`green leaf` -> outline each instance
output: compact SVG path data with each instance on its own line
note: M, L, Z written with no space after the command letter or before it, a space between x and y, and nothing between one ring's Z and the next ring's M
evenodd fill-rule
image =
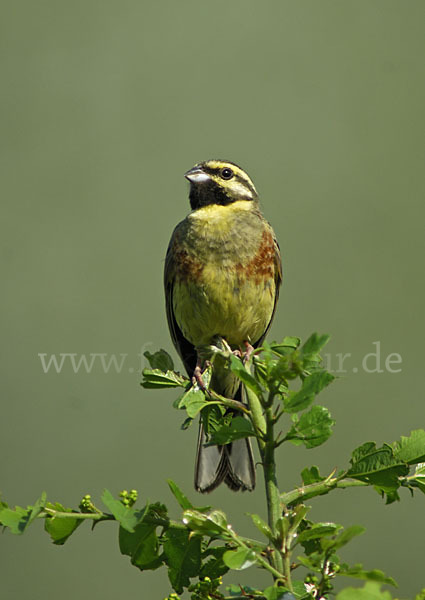
M208 513L204 513L194 509L189 509L184 511L183 516L183 522L188 528L197 533L213 537L217 536L226 538L230 537L226 515L222 511L214 510Z
M415 471L412 476L409 477L409 479L410 483L414 483L417 488L424 493L425 493L425 463L419 463L416 467Z
M222 425L217 430L212 433L209 444L214 444L223 445L239 439L250 437L254 437L255 433L252 424L246 418L237 416L232 418L229 425Z
M320 335L314 332L306 341L302 346L301 351L303 355L311 355L316 354L326 345L330 338L330 336L326 334Z
M17 534L22 534L26 528L28 523L28 518L32 507L28 507L27 509L17 506L16 505L14 510L9 508L2 508L0 511L0 522L4 527L9 527L12 533Z
M175 528L170 528L165 532L163 546L167 564L169 568L168 574L173 589L179 594L183 592L184 587L188 587L190 583L190 578L198 576L201 566L201 537L191 535L189 531Z
M397 585L393 578L387 576L380 570L376 569L365 571L360 563L350 567L345 564L341 564L338 574L354 578L378 582L384 584L388 584L397 587Z
M295 506L292 510L291 527L295 532L304 520L305 523L305 517L311 507L306 506L301 503Z
M316 551L318 547L317 541L313 540L305 543L307 545L311 545L311 551L309 551L307 556L298 556L297 559L301 564L309 570L320 574L323 560L323 552L321 549L320 552Z
M188 499L175 482L168 478L167 482L171 491L182 509L185 510L194 508Z
M195 507L191 503L186 496L177 485L175 482L170 479L167 482L169 486L171 491L175 497L180 506L184 510L192 510L196 511L200 513L206 513L211 510L211 506Z
M393 450L391 446L384 444L381 448L377 448L375 442L367 442L352 452L351 467L347 473L347 476L357 478L364 478L374 482L377 480L372 477L381 474L388 470L394 475L397 480L397 468L398 466L400 475L406 475L408 472L408 468L395 458Z
M347 588L339 592L336 597L336 600L391 600L391 595L389 591L380 591L381 584L376 582L372 582L368 581L363 588Z
M115 499L109 491L105 489L101 497L102 501L109 510L124 529L130 532L134 532L134 529L137 524L142 521L150 506L147 505L143 511L136 511L133 507L124 506L121 501Z
M161 566L162 560L159 554L159 542L156 533L157 526L154 524L140 522L134 529L132 533L122 527L119 530L119 545L121 553L131 557L131 563L136 566L141 570L153 570Z
M164 349L160 349L160 350L152 354L147 351L143 354L147 359L152 369L158 369L162 371L174 371L174 365L173 361L171 357Z
M404 463L413 464L421 463L425 461L425 431L420 429L412 431L409 437L402 436L399 442L395 442L393 446L394 454L395 458Z
M339 532L343 530L343 526L338 524L328 522L320 523L315 523L309 520L305 519L301 524L296 542L298 542L303 546L306 557L311 557L306 559L308 562L311 558L314 563L315 556L319 557L319 565L321 564L323 556L323 550L321 545L321 541L332 536L335 537Z
M236 550L229 550L224 553L223 558L224 563L231 569L236 570L243 570L252 566L256 563L256 555L254 551L248 548L240 548Z
M274 537L272 532L271 529L267 523L256 514L254 514L248 513L257 529L270 540L273 540Z
M387 494L387 501L388 503L398 499L397 490L400 485L400 477L408 475L409 467L394 456L393 448L386 443L380 448L376 448L375 442L366 442L361 446L354 450L350 461L352 466L347 472L347 476L356 479L362 480L375 486L378 492Z
M259 383L263 387L268 390L269 388L269 372L268 367L265 362L256 355L254 358L253 364L254 370L255 378Z
M319 406L313 406L309 411L301 415L300 419L295 421L295 423L285 437L285 440L289 440L296 445L303 443L307 448L313 448L318 446L325 442L332 434L332 427L335 422L331 417L329 411L325 407ZM293 421L295 416L294 414Z
M301 358L304 372L313 372L321 367L322 359L320 352L329 339L329 335L319 335L314 333L305 343L301 349Z
M268 373L268 388L272 387L276 393L287 394L288 390L288 386L287 379L294 379L302 374L302 367L300 363L293 355L286 356L288 357L283 356L278 359L280 360L269 361L267 365Z
M208 402L206 407L201 411L201 416L204 429L208 441L212 433L219 429L223 424L228 424L232 419L232 414L225 415L226 410L224 406L212 402Z
M299 337L293 336L285 336L280 345L283 347L288 347L293 349L297 349L301 343L301 339Z
M301 411L307 408L313 401L315 397L319 393L335 379L333 375L325 370L320 370L313 373L305 378L299 391L294 392L290 392L288 397L284 400L284 407L286 412L293 413Z
M274 353L280 356L286 356L294 352L299 346L301 342L300 338L297 337L287 336L280 343L274 342L267 344L265 342L264 347L267 349L269 349Z
M326 477L322 477L319 472L319 470L317 466L313 466L309 469L310 468L305 467L301 473L302 480L304 485L309 485L318 482L323 481L327 478Z
M326 536L335 535L341 528L341 526L333 523L315 523L310 527L302 531L298 536L297 541L301 543L311 540L325 537Z
M288 518L283 515L283 516L279 517L276 521L275 527L281 540L285 539L288 533L291 523Z
M262 395L262 390L260 385L257 381L248 371L243 364L242 361L233 355L230 355L230 367L232 372L249 388L261 399Z
M254 355L254 365L256 377L265 388L276 393L282 394L286 393L288 388L287 379L294 379L303 373L303 369L298 352L293 346L274 343L271 345L265 342L261 357L258 354Z
M27 507L26 509L18 506L13 510L7 507L0 508L0 523L4 526L9 527L13 534L22 534L25 530L37 517L42 511L46 504L46 494L43 492L41 496L34 504Z
M45 518L44 527L45 531L49 534L54 544L59 545L63 545L72 534L83 522L81 519L55 516ZM66 508L59 503L51 504L53 503L46 503L46 507L56 511L70 513L74 512L71 508Z
M364 533L366 528L359 526L355 525L345 529L335 538L330 540L322 538L321 543L322 549L329 551L331 548L333 552L334 551L344 546L350 542L353 538Z
M263 590L262 595L267 600L296 600L296 596L293 595L290 591L283 587L271 586ZM305 594L305 586L304 588L304 596Z
M305 586L304 581L297 580L293 580L292 582L293 592L297 600L311 600L311 595L306 591L306 587Z
M207 405L208 401L206 400L204 392L196 386L193 386L187 391L177 400L175 404L178 409L182 409L185 408L189 417L192 419Z
M188 383L188 379L173 371L166 371L165 373L159 369L145 369L142 371L143 377L141 385L146 389L154 389L178 387L186 387Z
M188 417L193 420L199 413L207 404L207 402L205 399L204 393L200 391L196 391L197 396L196 397L193 395L188 403L187 402L186 410Z
M223 554L228 550L224 545L219 547L210 547L202 553L202 558L205 562L203 564L199 574L200 579L207 577L213 580L227 573L229 569L224 563L223 558Z

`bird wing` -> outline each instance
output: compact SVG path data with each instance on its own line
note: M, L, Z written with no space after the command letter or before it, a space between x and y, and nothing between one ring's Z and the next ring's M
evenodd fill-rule
M196 366L197 358L197 354L194 345L186 339L178 325L175 317L173 305L173 290L176 272L175 258L173 249L176 232L179 226L179 224L174 231L169 244L166 255L164 273L164 282L166 305L166 311L168 324L172 341L182 361L189 376L192 376Z
M283 276L283 272L281 256L280 248L275 235L274 231L272 229L272 235L275 253L274 254L274 262L275 272L274 276L275 282L275 296L273 309L271 317L269 322L262 336L254 345L255 348L261 346L270 328L276 311L277 303L279 298L280 288L282 281Z

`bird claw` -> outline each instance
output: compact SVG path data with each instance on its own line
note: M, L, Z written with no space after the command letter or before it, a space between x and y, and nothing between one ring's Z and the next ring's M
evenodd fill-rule
M236 349L232 351L232 354L243 361L245 363L249 361L254 350L254 348L248 341L244 341L243 343L245 347L245 352L244 352L240 349Z
M203 371L203 370L200 363L198 362L195 368L193 373L192 380L193 385L198 385L198 386L204 393L208 392L208 389L205 384L202 377ZM205 369L212 365L210 361L205 361L204 365Z
M251 356L254 351L254 347L246 340L244 343L246 349L244 353L243 354L243 362L246 363L250 360Z

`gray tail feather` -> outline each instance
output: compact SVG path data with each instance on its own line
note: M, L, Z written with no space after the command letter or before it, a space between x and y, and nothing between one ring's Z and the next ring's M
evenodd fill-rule
M195 489L202 493L210 492L223 482L234 491L252 491L255 487L255 468L251 444L248 438L238 440L224 446L207 446L202 421L200 422L195 470Z

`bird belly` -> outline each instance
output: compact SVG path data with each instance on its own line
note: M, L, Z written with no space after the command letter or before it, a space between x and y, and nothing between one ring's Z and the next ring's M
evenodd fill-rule
M173 307L176 320L184 336L195 346L209 344L214 336L218 335L226 339L231 346L240 347L245 340L253 344L259 340L264 333L272 316L276 291L274 279L269 276L253 277L231 265L219 266L215 264L206 264L196 278L175 281L173 295Z

